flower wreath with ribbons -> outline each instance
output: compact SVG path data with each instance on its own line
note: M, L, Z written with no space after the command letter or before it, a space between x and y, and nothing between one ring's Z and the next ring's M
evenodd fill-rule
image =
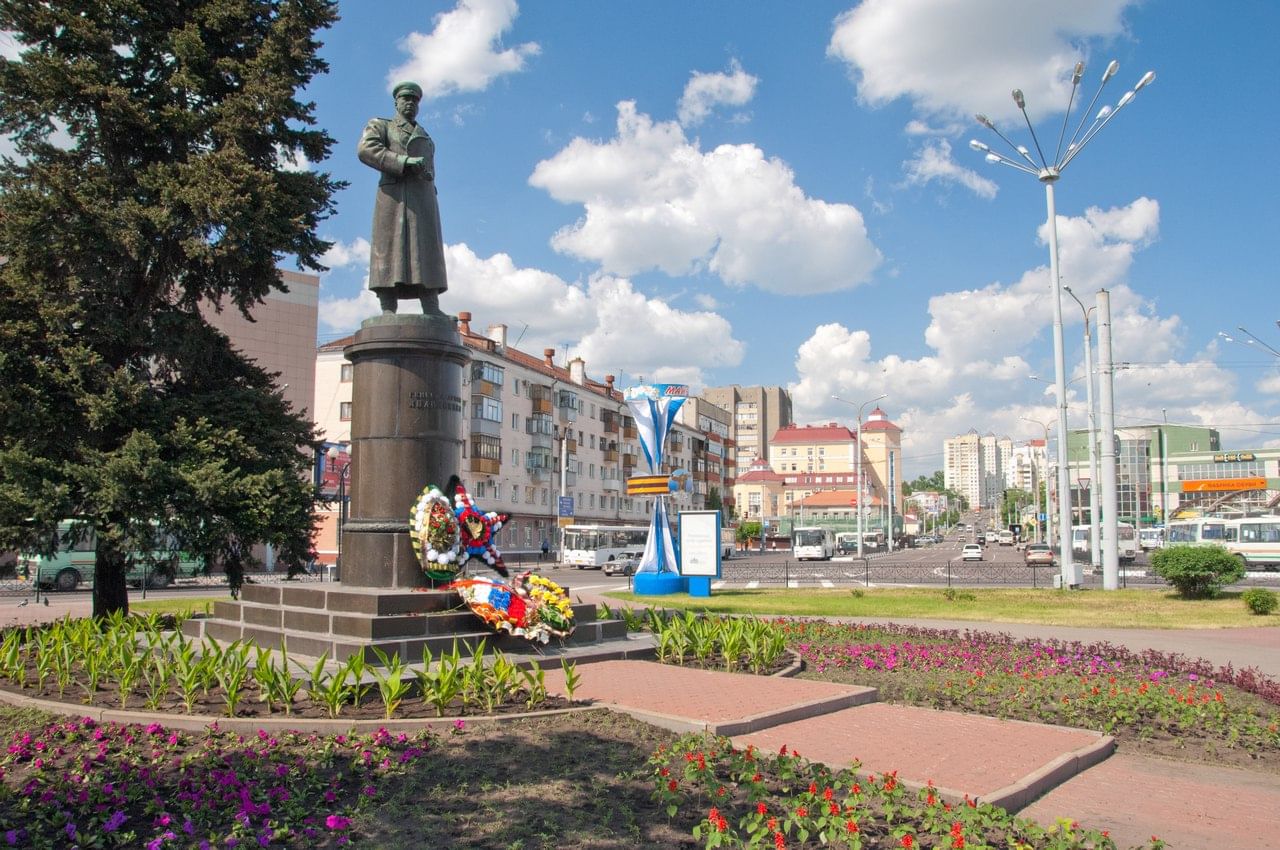
M508 515L479 509L455 474L443 490L433 485L427 485L410 510L410 534L413 548L426 576L434 581L446 581L456 577L471 558L479 558L505 579L508 574L500 552L495 545L494 536L508 519Z
M524 572L507 582L482 578L460 579L449 584L446 589L456 590L469 609L496 631L502 631L537 642L548 643L552 637L563 638L572 634L575 625L572 607L566 591L556 583L532 572Z

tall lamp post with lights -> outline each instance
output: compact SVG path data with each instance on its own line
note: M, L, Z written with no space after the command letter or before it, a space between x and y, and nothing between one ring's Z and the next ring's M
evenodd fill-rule
M336 536L337 544L337 550L335 562L335 572L341 581L342 553L342 530L346 522L348 505L347 492L347 483L349 479L351 464L349 459L339 468L338 485L339 516ZM330 463L337 464L342 454L336 446L331 446L327 452L327 457Z
M863 413L867 405L877 402L886 398L888 394L883 394L858 405L833 394L832 399L858 407L856 437L857 469L857 557L863 558L863 497L864 493L862 427Z
M1125 93L1114 108L1107 105L1100 110L1088 130L1084 131L1085 123L1107 83L1117 72L1119 64L1113 59L1107 66L1099 86L1065 149L1063 145L1075 98L1085 67L1083 62L1076 63L1071 80L1071 92L1053 160L1046 157L1025 109L1025 100L1021 89L1013 89L1012 97L1030 132L1039 160L1033 159L1027 147L1013 144L984 114L975 116L978 123L992 131L1015 152L1016 158L994 151L977 139L970 142L970 148L985 154L988 163L1005 165L1033 176L1045 185L1048 221L1056 387L1057 391L1059 452L1067 445L1067 406L1065 380L1062 309L1062 287L1059 271L1054 185L1065 169L1097 134L1155 78L1154 71L1149 71L1143 75L1132 90ZM1062 582L1064 586L1075 586L1082 582L1071 555L1071 507L1069 498L1059 498ZM1058 487L1060 495L1071 493L1068 465L1063 461L1058 467ZM1112 482L1100 482L1114 491L1116 484Z

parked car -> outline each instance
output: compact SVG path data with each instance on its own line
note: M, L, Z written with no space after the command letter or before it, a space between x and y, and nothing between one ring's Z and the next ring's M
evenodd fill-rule
M1028 544L1024 552L1024 558L1027 566L1040 565L1052 566L1055 561L1053 550L1048 544L1036 544Z
M619 557L604 564L602 570L605 575L611 576L616 575L629 576L634 574L640 559L640 555L633 555L627 554Z
M978 561L983 561L983 550L982 546L976 543L965 544L962 550L962 560L967 561L975 560Z

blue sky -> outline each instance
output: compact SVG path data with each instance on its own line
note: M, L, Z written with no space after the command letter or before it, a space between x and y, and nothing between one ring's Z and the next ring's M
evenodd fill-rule
M887 392L883 408L903 429L907 476L942 467L942 438L974 428L1024 440L1044 433L1021 417L1053 422L1052 378L1052 326L1044 188L1032 176L986 163L967 142L1002 143L971 116L983 111L1017 144L1032 144L1009 90L1020 87L1042 144L1055 146L1075 62L1087 63L1080 96L1091 98L1110 59L1121 66L1098 102L1113 104L1150 68L1158 77L1081 152L1056 187L1062 278L1091 307L1099 287L1111 291L1115 348L1117 425L1167 421L1219 427L1228 448L1280 447L1280 358L1241 342L1240 325L1280 350L1280 305L1273 249L1280 179L1261 157L1280 137L1274 33L1280 32L1280 5L1273 2L932 0L617 3L495 0L387 1L343 6L344 19L321 36L331 71L310 86L318 120L337 140L331 160L304 164L350 182L320 234L336 243L322 280L321 339L350 333L377 305L363 288L376 173L356 161L354 146L368 117L391 115L391 82L411 78L428 90L419 117L437 143L436 170L451 285L442 308L473 313L473 329L504 322L523 350L584 357L589 375L705 384L764 384L790 387L798 422L853 421L854 404ZM1063 304L1068 374L1082 374L1081 310L1069 298ZM1071 427L1084 426L1084 384L1068 386Z

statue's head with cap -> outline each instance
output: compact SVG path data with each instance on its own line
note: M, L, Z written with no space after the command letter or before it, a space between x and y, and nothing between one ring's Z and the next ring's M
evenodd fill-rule
M416 118L419 103L422 96L422 89L417 83L410 81L403 81L396 84L393 88L393 96L395 100L397 113L409 122L413 122Z

